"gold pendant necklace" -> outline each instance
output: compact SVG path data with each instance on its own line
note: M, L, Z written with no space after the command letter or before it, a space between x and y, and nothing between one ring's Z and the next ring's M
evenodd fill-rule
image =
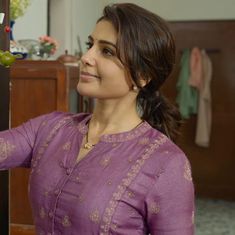
M84 145L84 149L90 150L91 148L95 146L95 144L92 144L88 142L87 141Z
M88 130L86 136L86 142L83 147L84 149L89 150L93 147L95 146L95 144L89 143L88 139L89 125L88 126Z

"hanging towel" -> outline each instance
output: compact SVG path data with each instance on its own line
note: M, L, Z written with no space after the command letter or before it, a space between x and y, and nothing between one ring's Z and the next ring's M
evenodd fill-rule
M189 85L194 87L198 89L198 90L201 89L202 85L202 78L203 74L202 63L202 56L201 51L198 47L194 47L191 51L190 60L190 70Z
M202 50L202 70L203 72L201 88L199 91L199 101L198 112L197 123L196 132L195 143L200 146L204 147L208 147L210 142L210 137L212 120L211 103L211 91L210 87L212 76L212 65L211 61L209 57L206 53L205 50Z
M198 97L198 93L196 89L195 88L190 86L188 80L189 80L190 72L189 64L190 56L190 49L184 49L181 59L180 64L180 72L176 87L177 89L177 94L176 101L179 107L179 110L182 116L182 118L189 118L192 114L196 114L197 112Z

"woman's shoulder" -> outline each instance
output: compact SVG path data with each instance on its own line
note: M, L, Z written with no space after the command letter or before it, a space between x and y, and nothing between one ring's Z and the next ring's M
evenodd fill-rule
M62 127L69 126L73 125L76 126L90 116L90 114L86 113L78 113L76 114L67 112L55 111L50 113L49 113L38 116L29 120L25 123L23 125L31 126L35 131L36 132L40 130L43 131L47 131L53 129L58 129Z
M35 120L40 120L41 122L45 122L53 124L53 123L64 122L74 122L78 123L82 121L90 115L89 113L72 113L59 111L55 111L50 113L42 115L34 119Z
M152 142L150 147L148 148L151 149L152 147L152 151L149 163L152 166L158 168L165 169L171 165L172 164L176 166L186 166L186 165L190 167L190 164L188 159L186 155L182 149L175 143L169 138L158 130L154 129L155 130L152 130L151 136Z

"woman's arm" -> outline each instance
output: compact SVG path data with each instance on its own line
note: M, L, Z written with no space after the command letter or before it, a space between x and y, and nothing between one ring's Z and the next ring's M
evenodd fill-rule
M18 127L8 130L0 132L0 170L5 170L10 168L19 167L30 167L31 160L33 153L33 149L38 135L39 129L42 124L48 115L44 115L36 118L32 119Z
M175 153L172 157L170 161L162 172L159 176L155 184L151 189L146 198L147 216L147 220L149 231L151 235L194 235L194 224L193 220L194 214L194 189L192 181L190 165L188 160L184 155L180 153Z

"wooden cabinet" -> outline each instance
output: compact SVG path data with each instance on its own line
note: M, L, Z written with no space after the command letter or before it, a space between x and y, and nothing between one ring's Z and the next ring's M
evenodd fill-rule
M79 71L78 67L74 66L66 66L56 61L33 61L21 60L23 61L18 61L11 67L10 74L11 87L10 96L11 127L15 127L21 124L31 118L57 110L62 111L80 112L81 111L91 111L92 107L90 104L90 100L79 96L76 91L76 86L78 81ZM16 234L15 230L20 231L20 230L24 231L24 227L18 225L33 225L33 223L30 206L28 200L28 180L29 170L20 168L11 170L10 175L10 220L11 224L17 224L17 226L12 226L12 234Z

